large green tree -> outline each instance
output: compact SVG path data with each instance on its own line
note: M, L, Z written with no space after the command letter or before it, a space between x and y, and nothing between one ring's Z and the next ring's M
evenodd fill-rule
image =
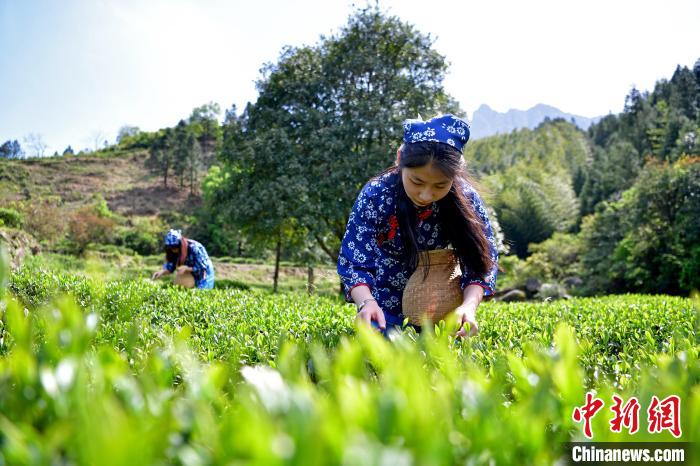
M116 142L118 145L126 141L127 138L133 138L140 134L141 132L140 128L135 126L125 125L120 128L117 135Z
M218 147L221 142L222 132L218 119L221 112L220 107L217 103L211 102L198 107L193 110L188 120L188 124L198 143L201 151L199 157L202 167L210 167L214 162L214 157Z
M276 263L273 288L277 290L279 267L283 246L297 245L306 233L297 216L294 204L307 197L303 170L297 158L282 162L281 157L287 157L295 151L294 144L283 129L272 127L263 131L248 130L245 125L248 120L249 107L240 119L234 112L228 112L223 131L223 144L220 156L226 170L213 169L209 172L206 202L210 210L218 212L218 220L223 213L228 221L221 228L239 230L255 248L265 245L274 248Z
M581 234L584 243L582 263L589 287L594 291L615 292L625 291L655 293L686 293L700 287L700 162L697 158L685 157L672 164L651 161L646 166L633 186L623 193L619 201L601 203L595 215L586 218Z
M149 156L145 162L146 166L155 173L160 174L163 178L164 186L168 187L168 177L173 173L174 159L174 155L173 150L174 144L174 129L168 128L155 133L149 140L148 146L149 150Z
M643 162L639 154L633 145L626 141L621 141L616 138L606 150L599 147L594 148L592 160L585 173L585 180L580 194L581 210L582 215L587 215L593 213L595 205L612 197L617 196L633 184L641 168Z
M447 111L460 113L456 103L444 91L443 80L448 65L443 57L432 48L432 39L396 17L387 15L374 6L355 12L336 35L321 38L317 45L284 49L277 63L267 64L258 83L259 97L243 114L238 133L225 130L222 157L227 163L227 203L231 209L246 209L251 212L245 216L256 223L274 225L275 234L290 228L316 242L330 260L335 261L349 211L360 188L372 176L392 164L402 136L401 122L407 118Z
M197 184L199 171L203 168L201 147L192 126L181 120L173 131L172 145L173 157L173 172L179 179L180 183L180 187L184 187L185 181L189 181L190 192L194 193L194 186Z
M657 82L652 92L641 92L634 87L626 97L624 111L619 115L610 115L590 127L589 132L595 144L606 150L615 141L625 141L633 145L638 154L643 158L649 157L663 160L674 161L684 154L700 152L700 145L693 147L692 140L700 127L700 79L697 71L678 66L670 80L662 79Z

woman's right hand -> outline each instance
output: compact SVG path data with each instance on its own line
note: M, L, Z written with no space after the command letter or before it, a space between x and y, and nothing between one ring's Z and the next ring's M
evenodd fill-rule
M153 280L159 279L163 274L164 273L163 270L159 270L154 273L153 274L151 278Z
M385 318L384 313L376 301L370 301L358 312L357 316L357 320L362 321L371 326L372 321L377 322L379 329L383 331L386 329L386 322Z

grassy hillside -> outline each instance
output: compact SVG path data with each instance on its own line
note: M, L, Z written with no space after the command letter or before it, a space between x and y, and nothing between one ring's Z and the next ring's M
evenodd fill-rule
M201 196L197 193L191 195L187 187L180 188L174 180L165 187L161 178L151 173L144 165L149 153L143 150L97 153L89 155L56 157L40 159L14 160L0 160L0 205L7 205L11 203L53 197L57 198L60 208L67 211L74 210L92 201L95 195L100 194L106 201L111 211L127 216L152 216L164 212L177 211L187 214L192 213L201 202Z
M173 176L166 188L161 177L153 173L144 165L149 153L143 149L125 150L109 149L88 155L19 160L0 159L0 207L18 210L22 219L22 225L0 225L0 242L5 242L15 266L24 261L45 269L71 271L109 279L129 277L147 278L162 265L162 256L158 254L163 231L170 227L190 229L198 227L195 213L202 203L201 192L190 193L189 186L181 187ZM218 287L249 288L272 290L274 267L259 260L255 263L223 257L214 259ZM101 242L93 242L77 257L65 252L75 252L71 244L74 219L85 209L99 212L101 203L106 206L106 217L112 224ZM307 268L286 264L280 271L280 290L305 290L307 285ZM337 291L337 276L333 267L316 267L315 272L315 292L333 294ZM29 259L30 252L37 250L36 244L26 232L30 233L44 245L42 255ZM21 255L16 254L19 239L23 239ZM132 251L141 252L142 256L133 256Z
M120 248L122 253L147 255L159 253L163 231L170 227L181 228L189 234L192 226L197 224L195 214L202 203L201 193L196 188L192 194L188 186L180 186L176 177L169 178L168 186L164 186L162 177L152 172L145 164L149 154L145 149L120 150L114 147L86 155L53 157L40 159L0 160L0 209L0 227L22 230L35 238L43 250L83 255L87 249ZM9 214L11 222L1 221Z

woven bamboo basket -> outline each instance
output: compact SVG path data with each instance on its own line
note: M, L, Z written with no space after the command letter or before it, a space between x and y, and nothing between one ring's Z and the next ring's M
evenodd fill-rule
M424 259L422 253L419 257L418 267L408 280L402 298L403 313L413 325L422 325L425 319L432 323L438 322L460 305L463 300L463 293L460 285L461 269L452 249L428 250L429 262L428 276L424 279Z
M173 284L187 288L194 288L195 284L195 280L193 274L190 272L185 272L181 274L176 273L172 280Z

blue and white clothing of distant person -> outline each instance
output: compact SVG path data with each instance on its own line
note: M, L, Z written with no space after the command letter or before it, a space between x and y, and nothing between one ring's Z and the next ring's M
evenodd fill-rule
M187 255L184 263L179 265L184 265L192 268L192 273L195 280L195 287L201 289L213 289L215 276L213 264L206 250L203 245L196 241L191 239L187 239L188 248L187 249ZM177 264L173 262L166 262L162 268L172 273L175 272Z

